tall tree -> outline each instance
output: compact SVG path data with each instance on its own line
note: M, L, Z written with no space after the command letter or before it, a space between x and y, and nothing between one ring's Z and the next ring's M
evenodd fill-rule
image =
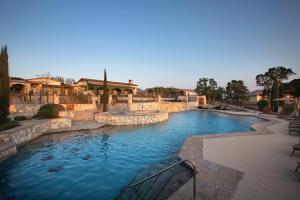
M10 93L9 86L9 68L8 59L7 46L1 48L0 61L0 123L3 122L7 121L7 117L9 113L9 91Z
M256 76L256 83L258 86L262 86L264 88L263 92L265 96L267 96L271 103L270 105L274 106L276 110L277 109L278 103L272 101L275 99L279 98L281 83L282 85L282 81L287 80L290 76L295 74L292 70L291 68L286 68L282 66L278 66L278 67L269 68L268 71L263 74L260 74Z
M222 87L218 87L217 92L216 99L217 101L221 101L221 103L224 99L226 95L226 92L224 88Z
M76 82L75 81L73 78L72 78L66 78L65 80L65 84L67 85L71 85Z
M290 82L286 84L285 88L285 92L286 92L292 95L296 98L296 102L294 110L292 114L292 116L299 117L300 111L298 108L300 107L300 79L295 79Z
M109 92L107 84L107 78L106 69L104 69L104 80L103 95L101 96L101 100L103 107L103 112L107 112L108 108L108 100Z
M217 83L214 79L210 78L211 79L205 78L200 78L197 83L196 89L195 90L198 94L199 95L205 95L208 101L211 102L215 101L217 97Z
M248 90L246 86L245 86L243 81L241 80L232 80L232 81L227 83L226 92L228 100L232 101L234 103L241 103L242 101L247 99L246 95L247 95L249 91Z

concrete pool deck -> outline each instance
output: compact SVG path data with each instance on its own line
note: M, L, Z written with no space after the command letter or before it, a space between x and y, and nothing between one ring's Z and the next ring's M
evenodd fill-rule
M237 133L222 135L198 136L192 136L187 139L178 155L182 159L189 159L195 161L198 170L197 179L197 199L250 199L260 199L264 200L269 199L300 199L300 182L298 182L300 175L294 172L297 162L300 161L300 155L298 151L293 157L290 156L293 145L299 142L299 135L288 135L288 122L269 115L260 115L253 113L253 115L269 120L252 126L256 131L244 133ZM192 180L190 180L172 195L169 199L173 200L182 199L192 199ZM220 111L227 114L249 115L248 113L236 112Z

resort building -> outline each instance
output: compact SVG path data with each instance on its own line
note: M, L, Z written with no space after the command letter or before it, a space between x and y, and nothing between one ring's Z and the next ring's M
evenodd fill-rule
M12 78L11 77L10 82L11 102L13 103L32 102L39 102L43 101L43 98L47 98L49 103L53 102L54 95L67 95L72 94L73 90L73 87L60 82L60 81L47 77L42 77L40 78L25 79L17 78Z
M258 101L259 101L265 98L263 96L263 91L261 90L255 90L251 92L247 95L248 98L247 103L252 105L256 105Z
M30 95L37 94L42 94L47 92L50 93L62 93L63 89L68 88L64 84L59 81L46 77L41 77L43 78L22 79L21 78L15 79L10 79L10 89L12 94L22 94L27 95L32 94Z
M197 96L198 95L194 90L190 89L181 89L181 91L182 91L184 96Z
M132 80L129 80L128 83L121 82L107 81L107 85L109 90L115 95L126 95L130 93L135 94L137 93L137 86L139 85L134 84ZM94 79L82 78L74 84L74 90L77 91L81 91L86 89L91 90L98 94L103 94L104 82L103 80Z

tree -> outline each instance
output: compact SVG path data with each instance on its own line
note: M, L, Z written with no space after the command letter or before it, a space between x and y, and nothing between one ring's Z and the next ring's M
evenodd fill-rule
M62 83L64 83L65 82L64 77L60 76L54 76L56 77L51 77L51 79L58 81Z
M73 78L72 78L66 78L65 80L65 84L67 85L71 85L76 82L75 81Z
M225 99L226 93L225 89L222 87L218 87L218 89L216 91L217 95L216 93L216 99L217 101L221 101L221 102Z
M294 96L296 99L294 111L293 110L292 116L299 117L299 111L298 107L300 103L300 79L295 79L290 82L286 84L285 88L285 92L290 94Z
M148 88L146 89L148 93L151 93L153 95L160 95L162 97L175 97L175 99L178 95L182 95L179 93L183 93L181 92L183 91L177 88L172 87L174 86L169 87L165 87L159 86L160 87L156 87Z
M215 98L216 100L218 94L217 93L217 83L214 79L210 78L211 79L205 78L200 78L197 83L196 89L195 90L198 94L199 95L205 95L208 101L211 102L215 101Z
M108 108L107 109L108 105L107 107L108 103L108 100L109 92L107 84L107 78L106 69L104 69L104 82L103 93L101 97L101 101L103 106L103 112L107 112Z
M0 59L0 123L3 122L7 121L7 117L9 113L9 91L10 93L9 86L9 68L8 59L7 46L1 48Z
M289 93L295 97L299 98L300 96L300 79L295 79L286 84L285 90Z
M280 89L279 91L280 84L278 79L275 79L273 84L272 93L272 100L275 99L279 99L280 97ZM278 110L277 111L279 104L278 100L276 101L274 101L272 105L274 106L274 111L277 112Z
M232 80L232 81L227 83L226 92L227 98L234 103L241 103L242 101L247 99L247 96L246 96L248 93L249 92L247 88L242 80Z
M273 102L273 99L276 99L280 97L280 89L282 82L282 81L287 80L290 76L295 74L292 70L291 68L286 68L282 66L278 66L278 67L269 68L268 71L263 74L260 74L256 76L256 83L258 86L262 86L264 88L263 93L266 97L267 96L271 103L271 104L268 105L274 106L277 111L278 103L279 102Z
M266 73L264 74L260 74L256 76L256 82L257 86L262 86L264 88L263 91L263 95L269 98L270 100L272 95L273 81L270 76L267 76Z
M258 108L260 111L264 111L262 110L268 106L268 101L263 99L261 101L260 99L257 103Z

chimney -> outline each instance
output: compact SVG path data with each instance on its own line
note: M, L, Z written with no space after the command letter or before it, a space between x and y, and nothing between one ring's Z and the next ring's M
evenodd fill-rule
M133 80L131 78L129 81L129 84L133 84Z

